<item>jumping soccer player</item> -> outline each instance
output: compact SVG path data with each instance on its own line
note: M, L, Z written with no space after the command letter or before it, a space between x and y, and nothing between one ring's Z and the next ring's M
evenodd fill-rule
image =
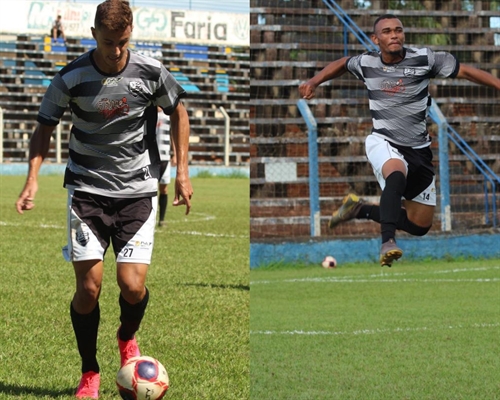
M373 123L373 128L365 143L367 157L373 168L374 173L382 189L380 205L365 204L353 193L345 197L341 207L334 212L329 223L330 229L342 222L355 218L369 219L381 223L382 244L380 254L380 264L389 266L404 253L396 244L395 231L399 229L418 236L425 235L431 227L436 203L435 177L430 147L430 138L426 128L427 110L430 104L428 86L431 78L459 78L500 89L500 80L486 72L460 63L454 56L446 52L435 52L428 48L414 48L404 47L405 36L402 22L393 14L385 14L376 19L371 39L379 48L379 52L369 52L353 57L344 57L330 63L313 78L299 86L300 95L305 99L312 99L317 86L326 81L337 78L348 72L363 81L368 91L369 105Z

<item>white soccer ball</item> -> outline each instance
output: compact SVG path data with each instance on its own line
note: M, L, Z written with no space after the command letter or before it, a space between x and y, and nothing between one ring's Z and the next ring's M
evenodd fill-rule
M337 266L337 262L335 258L331 256L326 256L324 260L322 262L322 266L325 268L334 268Z
M146 356L139 356L130 359L122 366L117 375L116 382L120 396L125 400L157 400L162 399L169 387L169 378L166 369L159 361L154 358Z

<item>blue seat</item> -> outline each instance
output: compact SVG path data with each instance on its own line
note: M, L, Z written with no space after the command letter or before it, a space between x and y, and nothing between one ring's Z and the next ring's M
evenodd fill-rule
M174 47L178 50L184 51L183 52L183 56L184 58L193 59L199 59L206 60L209 58L208 55L208 47L206 46L192 45L184 45L178 44Z
M227 74L224 70L217 70L216 73L216 79L215 77L217 91L222 92L229 92L229 78Z
M187 92L200 92L200 89L194 84L190 81L188 77L183 74L178 68L171 68L170 71L171 73L179 83L184 89Z
M16 48L16 42L0 41L0 49L13 50L17 49Z
M24 84L35 85L49 86L51 81L46 75L43 71L37 70L29 70L24 72L27 75L36 76L40 78L25 78L24 80ZM28 68L38 68L34 62L30 61L25 61L25 67Z
M80 45L87 48L95 48L96 46L96 41L93 39L81 39L80 41Z

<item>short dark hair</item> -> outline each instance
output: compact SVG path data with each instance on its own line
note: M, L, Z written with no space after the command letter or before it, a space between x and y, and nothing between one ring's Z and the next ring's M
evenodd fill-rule
M97 6L94 24L98 29L103 27L112 31L122 31L133 24L133 14L131 9L127 0L107 0Z
M398 19L398 17L393 14L386 14L379 16L375 21L373 26L373 30L374 34L376 30L376 26L381 20L390 19Z

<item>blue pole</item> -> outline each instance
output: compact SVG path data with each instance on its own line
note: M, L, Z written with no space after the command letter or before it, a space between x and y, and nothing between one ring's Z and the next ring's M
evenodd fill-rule
M297 106L308 127L308 145L309 167L309 186L310 208L310 233L312 237L321 236L320 208L319 201L319 183L318 160L317 129L317 123L309 107L304 99L299 99L297 102Z
M437 105L433 99L430 109L430 116L438 126L439 161L440 188L441 208L441 227L442 231L451 231L451 215L450 192L449 162L448 151L448 136L446 119Z

